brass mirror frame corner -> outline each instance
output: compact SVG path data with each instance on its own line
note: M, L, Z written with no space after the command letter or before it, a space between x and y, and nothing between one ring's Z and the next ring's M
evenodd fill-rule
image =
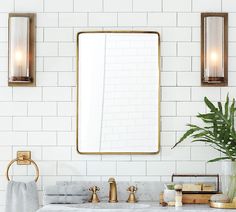
M8 86L15 87L35 87L36 85L36 13L9 13L8 18ZM26 17L30 18L30 42L29 46L30 50L30 55L31 59L29 65L29 69L30 75L32 78L32 82L27 83L21 82L20 83L14 82L9 82L9 54L10 28L10 18L13 17Z
M205 87L228 86L228 13L214 12L204 12L202 13L201 14L201 30L200 34L201 44L201 67L201 85ZM223 17L224 19L224 44L223 42L224 48L224 81L223 81L219 83L210 83L204 82L204 56L205 58L204 49L204 35L205 31L204 26L204 18L207 17L212 17L210 16L219 17Z
M161 66L160 64L161 60L160 51L161 53L160 46L160 33L155 31L148 31L130 30L132 31L126 30L108 30L104 31L82 31L77 33L76 40L76 149L78 154L85 155L137 155L155 155L159 153L160 151L160 144L161 134L160 136L161 122L160 114L161 109L160 106L161 106L160 102L161 90L160 82L161 70L160 71ZM159 76L158 83L158 128L157 147L157 151L153 152L81 152L79 149L79 129L78 131L79 125L79 35L84 33L135 33L152 34L156 34L158 37L158 78Z

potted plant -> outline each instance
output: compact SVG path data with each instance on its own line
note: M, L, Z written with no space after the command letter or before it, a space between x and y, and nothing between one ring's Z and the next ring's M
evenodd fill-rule
M228 161L228 174L229 180L227 192L227 196L230 198L231 202L235 196L236 198L236 132L234 124L235 114L236 110L235 103L235 99L233 98L231 105L227 94L225 105L219 102L215 105L205 96L204 101L210 112L203 114L198 114L197 117L203 121L203 126L199 126L192 124L188 124L189 128L180 139L172 148L183 142L187 138L192 138L192 142L203 142L210 145L213 148L221 153L221 157L212 159L207 162L214 162L224 160Z

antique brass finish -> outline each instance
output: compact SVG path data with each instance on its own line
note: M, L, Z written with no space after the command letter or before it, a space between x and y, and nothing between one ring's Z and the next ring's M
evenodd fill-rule
M32 163L27 159L31 159L31 152L29 151L18 151L17 154L17 159L18 157L17 164L18 165L29 165Z
M160 93L161 95L160 86L160 60L161 62L160 53L160 36L159 32L153 31L142 31L134 30L136 31L123 30L111 31L113 30L109 30L105 31L88 31L78 32L77 34L77 38L76 43L77 41L76 54L76 87L77 85L76 92L76 100L77 98L76 106L76 149L79 154L98 155L131 155L129 154L136 155L151 155L158 154L160 151L160 123L161 125L160 116L160 105L161 107L160 100ZM83 33L133 33L154 34L158 35L158 41L157 45L159 45L158 48L158 75L159 79L157 79L158 87L158 111L157 109L158 117L158 130L157 141L158 139L157 146L157 151L153 152L81 152L79 149L79 51L78 53L79 47L79 35Z
M9 78L8 81L8 86L12 86L17 87L17 86L22 87L20 86L28 87L32 87L36 86L36 70L35 66L36 45L35 40L36 42L36 27L35 29L36 21L36 14L34 13L9 13L9 17L8 22L9 27L8 30L10 30L10 18L15 17L27 17L30 19L29 34L29 56L28 54L29 60L29 71L30 79L29 81L25 80L25 76L20 79L19 78L19 82L15 81L9 81ZM10 37L11 33L12 32L8 31L8 45L9 47L10 45ZM9 58L10 58L10 51L8 46L8 59ZM8 60L8 67L9 65L10 61Z
M228 203L213 202L210 201L210 207L214 208L227 209L236 209L236 202Z
M228 14L226 13L215 13L209 12L211 13L201 13L201 85L204 86L227 86L228 84ZM224 18L224 40L223 44L224 52L224 59L223 64L224 62L224 77L221 79L216 79L217 82L213 83L215 82L211 83L205 82L204 69L204 61L206 56L204 50L204 45L205 47L204 40L205 28L204 19L207 17L220 17Z
M137 201L135 194L136 191L138 190L137 187L133 186L131 186L126 190L130 192L127 202L130 203L136 203Z
M98 199L97 191L100 191L100 188L96 186L92 186L94 187L88 188L90 189L88 190L93 192L91 197L89 201L89 202L94 203L96 203L100 202L99 197Z
M109 202L112 203L116 203L118 202L117 197L117 189L116 182L114 178L109 178L108 183L110 184L109 197Z
M37 182L39 177L39 169L37 165L31 158L31 152L29 151L18 151L17 154L17 158L12 160L8 165L6 171L6 177L8 181L10 181L9 174L9 170L12 164L16 162L17 162L18 165L28 165L33 164L36 170L36 173L35 182Z

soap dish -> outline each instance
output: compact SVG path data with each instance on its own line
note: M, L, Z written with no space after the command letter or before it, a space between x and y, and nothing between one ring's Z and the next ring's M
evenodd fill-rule
M210 201L210 207L214 208L229 209L236 209L236 203L235 202L231 203L226 203L214 202Z

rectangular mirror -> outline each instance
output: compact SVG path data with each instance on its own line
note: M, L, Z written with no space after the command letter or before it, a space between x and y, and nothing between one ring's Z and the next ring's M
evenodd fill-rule
M101 32L82 32L77 34L77 134L76 138L77 142L77 151L82 154L155 154L159 152L160 134L160 37L157 32L121 31L105 31Z

